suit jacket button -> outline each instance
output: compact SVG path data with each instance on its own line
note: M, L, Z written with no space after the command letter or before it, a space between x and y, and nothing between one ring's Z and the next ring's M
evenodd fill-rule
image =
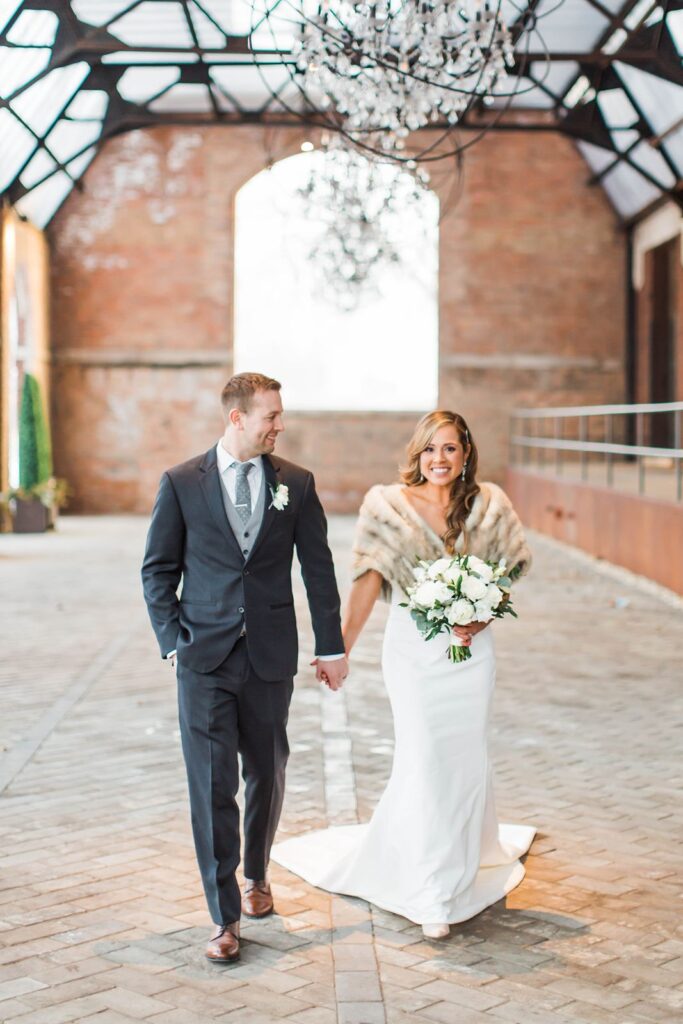
M238 610L239 613L242 614L243 614L245 610L243 607L239 607Z
M245 569L243 572L244 577L249 575L249 570ZM247 553L245 550L245 554Z

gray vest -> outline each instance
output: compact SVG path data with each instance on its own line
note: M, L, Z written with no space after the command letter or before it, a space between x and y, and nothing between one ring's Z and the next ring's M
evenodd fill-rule
M229 496L226 488L221 480L221 489L225 509L229 524L237 540L245 560L250 553L261 526L265 510L266 479L265 472L262 472L262 481L257 500L252 510L252 514L246 526L236 511L234 505Z

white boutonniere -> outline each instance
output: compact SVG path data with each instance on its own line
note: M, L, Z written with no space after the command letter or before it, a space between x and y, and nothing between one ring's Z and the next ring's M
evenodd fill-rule
M281 511L289 504L289 493L288 486L283 484L278 484L277 488L270 487L271 496L272 500L269 508L274 507L276 510Z

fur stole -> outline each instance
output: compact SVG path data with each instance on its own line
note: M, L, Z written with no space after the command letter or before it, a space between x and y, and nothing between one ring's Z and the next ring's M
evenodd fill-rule
M404 493L402 484L374 485L366 494L359 513L352 555L352 579L356 579L372 568L383 576L382 596L387 601L390 597L392 583L404 589L413 582L412 570L420 560L432 561L445 555L442 541L418 514ZM518 566L523 574L529 570L531 558L520 521L504 491L494 483L482 483L466 521L465 536L461 535L455 545L456 553L464 554L466 541L467 552L489 561L505 558L509 571Z

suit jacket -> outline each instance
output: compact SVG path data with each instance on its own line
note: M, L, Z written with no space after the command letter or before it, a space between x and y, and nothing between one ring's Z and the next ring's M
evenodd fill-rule
M340 654L344 649L340 623L340 604L331 553L327 542L327 524L311 472L277 457L262 456L266 485L266 506L260 532L246 560L226 517L215 447L204 453L163 473L153 511L142 569L144 595L162 656L176 648L179 662L201 673L210 673L227 657L245 626L250 663L261 678L270 682L291 678L297 671L298 641L291 582L293 552L296 547L310 607L317 654ZM271 493L280 483L289 487L289 502L283 511L271 507ZM176 592L182 578L182 591L179 598Z

